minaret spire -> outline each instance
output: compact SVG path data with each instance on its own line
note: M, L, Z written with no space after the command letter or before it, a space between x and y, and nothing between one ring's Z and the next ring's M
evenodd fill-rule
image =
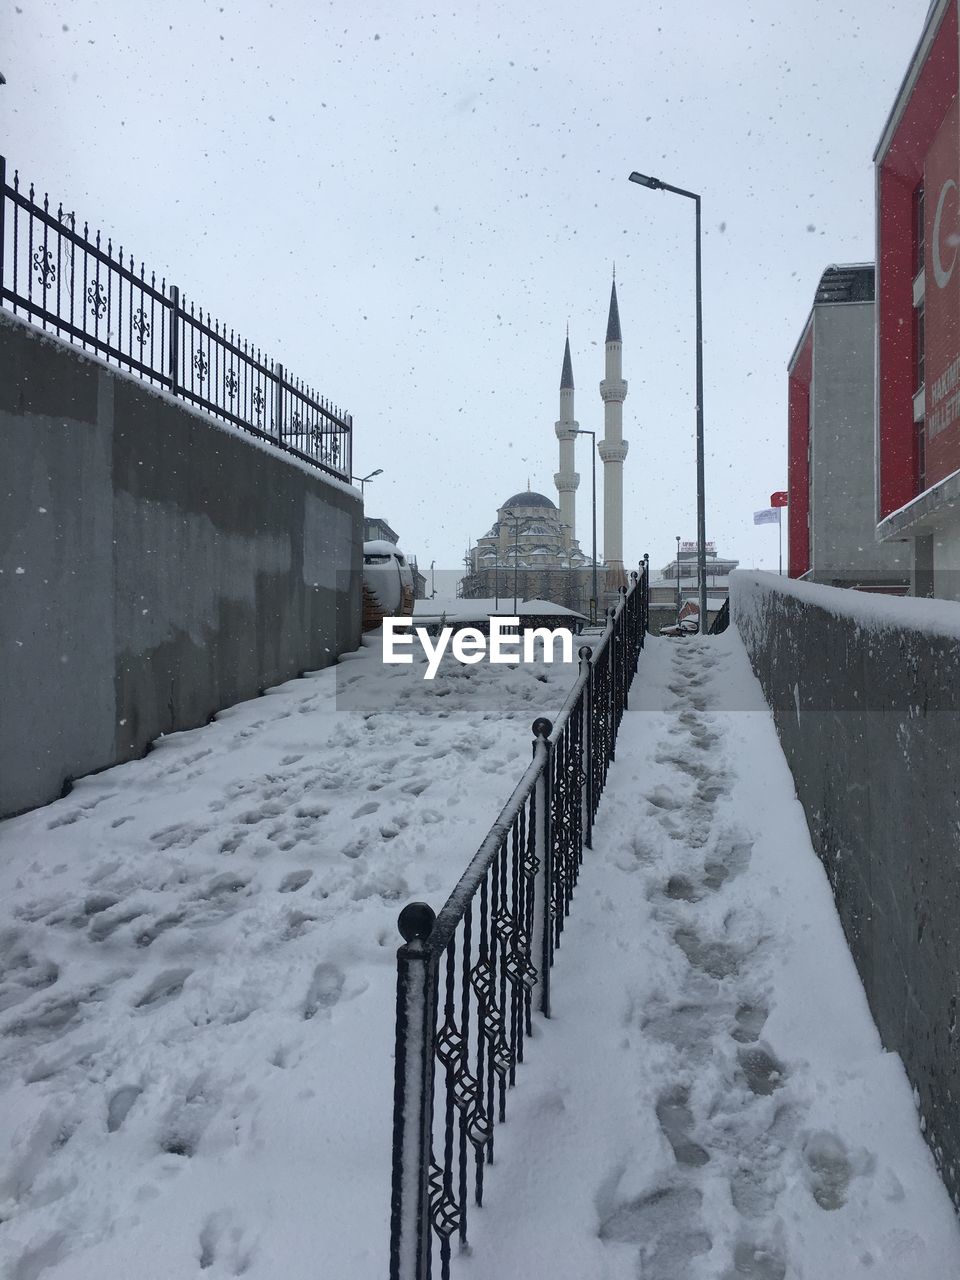
M604 439L598 442L598 452L604 467L604 555L607 591L615 590L626 582L623 558L623 465L629 445L622 437L622 409L628 386L622 375L622 339L614 270L605 344L605 376L600 385L600 392L604 405Z
M559 443L559 469L554 478L558 493L561 522L568 527L564 532L564 537L568 544L575 539L575 496L580 477L575 471L575 441L579 426L574 417L574 386L568 324L563 359L560 387L560 410L559 419L555 424L555 430Z

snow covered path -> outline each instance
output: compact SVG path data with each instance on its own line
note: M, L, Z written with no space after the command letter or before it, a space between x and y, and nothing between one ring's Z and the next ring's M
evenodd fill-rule
M454 1259L456 1279L521 1276L601 1280L942 1280L960 1275L960 1229L918 1127L911 1091L897 1056L883 1053L767 709L738 637L732 629L719 638L648 642L618 741L617 753L553 974L553 1019L540 1025L498 1137L496 1164L485 1180L485 1207L470 1214L471 1256Z

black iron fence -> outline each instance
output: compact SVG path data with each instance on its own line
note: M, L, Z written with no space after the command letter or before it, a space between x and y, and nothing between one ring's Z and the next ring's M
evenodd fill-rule
M708 629L708 634L719 634L723 632L728 628L730 619L729 597L726 597Z
M426 903L411 903L400 913L399 928L406 942L398 951L390 1280L428 1280L438 1258L441 1280L448 1280L453 1239L466 1247L469 1196L482 1205L485 1166L494 1160L494 1124L505 1120L506 1099L531 1030L535 991L541 1013L549 1018L551 969L578 878L585 848L591 848L594 821L647 626L649 569L646 559L610 615L598 646L580 648L580 674L554 724L543 718L534 721L533 761L437 917Z
M352 462L352 418L234 332L182 296L179 289L136 264L133 256L95 232L92 237L87 223L79 230L74 213L38 200L33 186L22 192L17 172L8 185L4 157L0 161L0 305L172 394L349 482Z

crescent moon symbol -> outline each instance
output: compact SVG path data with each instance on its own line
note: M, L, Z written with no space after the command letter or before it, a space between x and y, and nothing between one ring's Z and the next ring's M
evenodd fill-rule
M933 226L932 235L932 261L934 276L938 287L944 289L949 282L956 264L957 252L956 246L948 269L944 268L940 254L940 229L942 213L945 199L949 189L957 190L957 182L952 179L947 179L944 183L939 194Z

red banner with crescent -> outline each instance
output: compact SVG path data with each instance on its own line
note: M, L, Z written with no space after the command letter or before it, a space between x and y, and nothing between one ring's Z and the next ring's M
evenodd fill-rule
M924 168L924 223L925 251L924 278L925 488L960 468L960 184L960 136L958 102L955 98L926 156Z

